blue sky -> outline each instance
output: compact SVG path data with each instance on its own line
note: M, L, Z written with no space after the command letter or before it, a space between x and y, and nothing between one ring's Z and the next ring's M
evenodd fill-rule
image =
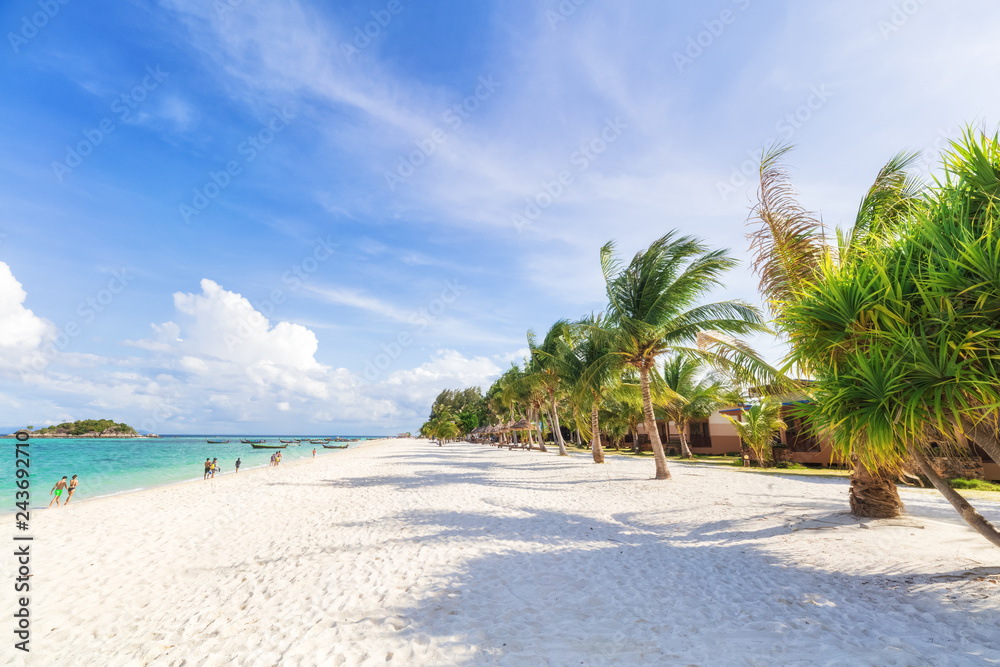
M627 255L674 228L747 257L744 224L754 187L751 158L774 139L795 143L793 176L804 201L832 225L849 224L856 204L881 164L901 149L926 149L928 158L967 123L997 124L1000 11L992 2L767 2L744 0L686 3L544 0L536 2L300 2L152 0L105 2L10 1L0 7L0 114L0 392L5 426L107 416L158 432L394 432L418 427L440 388L487 384L525 349L525 332L604 308L597 249L612 237ZM757 301L755 285L744 264L717 296ZM755 342L777 355L772 340Z

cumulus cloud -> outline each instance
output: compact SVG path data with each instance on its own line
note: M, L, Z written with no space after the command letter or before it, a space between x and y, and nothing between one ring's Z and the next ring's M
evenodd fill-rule
M318 344L315 334L304 325L271 321L240 294L208 279L200 281L201 292L173 294L173 320L151 325L152 335L146 339L124 342L138 354L122 358L88 355L84 365L70 355L60 355L47 367L24 378L27 387L38 394L37 401L52 401L63 412L96 410L149 431L184 432L238 428L238 424L258 424L269 429L293 429L313 425L346 426L376 432L397 427L410 427L423 416L434 397L445 387L486 386L501 372L497 364L485 357L469 358L454 350L438 350L430 360L415 368L398 370L375 384L367 384L347 369L330 367L315 360ZM31 349L43 344L52 327L23 308L25 292L8 271L0 273L0 285L4 289L0 310L1 320L31 325L34 336L9 337L4 345Z
M5 355L14 351L24 352L36 349L54 333L54 327L51 322L37 316L24 306L27 294L6 263L0 261L0 349Z
M501 369L491 360L485 357L468 358L456 350L438 350L429 361L415 368L393 372L381 383L373 387L373 393L392 399L402 410L409 410L412 416L423 416L437 395L443 388L463 388L473 386L478 386L485 389L500 375Z

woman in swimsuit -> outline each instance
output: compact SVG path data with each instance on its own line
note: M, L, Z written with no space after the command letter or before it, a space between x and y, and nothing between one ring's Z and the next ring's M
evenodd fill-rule
M71 499L79 483L76 474L74 474L69 482L67 489L68 489L68 493L66 501L65 500L64 505L68 505L69 500Z
M50 503L49 508L54 501L58 507L60 503L59 499L61 495L63 490L67 487L67 477L63 476L61 480L60 480L54 485L52 490L50 490L50 494L54 493L54 497Z

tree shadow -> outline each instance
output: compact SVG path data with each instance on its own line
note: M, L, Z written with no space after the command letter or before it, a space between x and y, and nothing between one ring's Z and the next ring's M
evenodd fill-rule
M704 544L705 530L672 535L665 529L637 531L619 522L534 508L510 508L510 515L428 510L407 512L399 518L411 526L436 529L417 539L447 546L473 541L478 548L437 586L423 591L410 607L392 611L407 621L399 636L413 647L449 647L448 661L457 664L535 664L546 659L553 664L740 663L757 664L784 663L807 664L832 660L846 664L901 664L1000 660L994 633L1000 625L1000 609L989 601L977 605L972 589L952 600L944 589L945 580L972 580L980 573L925 572L896 577L818 571L793 558L766 551L753 543L768 531L746 531L737 543ZM725 521L708 528L724 531ZM428 652L431 662L442 657ZM411 659L421 661L419 650Z

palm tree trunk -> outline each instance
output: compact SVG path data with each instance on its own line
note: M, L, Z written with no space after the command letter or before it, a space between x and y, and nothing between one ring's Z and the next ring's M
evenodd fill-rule
M591 444L594 462L597 463L604 463L604 455L599 432L598 405L596 400L591 411L592 440Z
M632 443L633 453L637 454L639 453L638 436L636 431L630 428L629 431L632 438Z
M1000 442L992 431L984 426L975 424L968 419L962 419L962 425L963 429L968 437L977 445L984 450L994 463L1000 464Z
M678 425L678 429L680 434L680 442L681 456L688 459L693 458L693 454L688 444L686 437L687 422L683 422Z
M653 411L650 391L649 370L644 366L640 366L639 370L641 391L643 402L644 423L650 438L653 451L656 470L655 479L670 479L671 475L668 468L662 444L660 440Z
M555 395L551 394L551 403L552 425L555 439L558 446L558 452L559 456L568 456L568 452L566 449L564 440L561 433L561 429L558 417Z
M540 408L537 404L534 409L534 413L537 418L537 425L539 445L539 451L544 453L548 452L544 441L544 432L542 422L542 414Z
M894 481L894 476L879 469L873 473L856 460L851 478L851 486L849 494L851 513L855 516L867 518L894 518L904 512L904 507L899 497Z
M1000 534L994 526L982 516L959 494L937 475L921 452L915 448L910 454L920 468L922 473L929 479L932 484L952 505L969 525L995 546L1000 547Z

